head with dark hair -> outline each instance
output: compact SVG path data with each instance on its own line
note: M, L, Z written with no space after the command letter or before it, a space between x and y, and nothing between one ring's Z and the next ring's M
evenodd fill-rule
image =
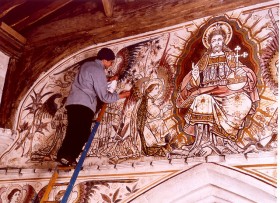
M14 189L8 194L7 198L9 201L10 203L13 199L13 201L18 201L19 196L21 192L19 189L16 188Z
M113 51L111 49L107 48L103 48L100 50L99 51L97 55L97 59L101 60L105 60L110 61L115 59L115 55Z

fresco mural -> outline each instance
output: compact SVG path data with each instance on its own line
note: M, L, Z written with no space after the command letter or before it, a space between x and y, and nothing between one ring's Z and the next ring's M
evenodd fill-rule
M199 19L155 33L114 42L109 46L116 54L115 64L107 74L110 76L119 75L119 80L115 91L132 90L130 97L108 105L92 144L86 160L87 165L130 163L145 161L176 159L187 159L191 157L206 157L212 155L224 155L239 154L246 155L251 152L272 152L277 150L278 128L278 100L279 36L279 16L278 3L258 8L249 8L236 10L220 15ZM0 152L0 166L22 168L50 167L55 165L56 153L63 140L67 124L65 102L72 82L81 64L95 56L100 48L108 44L90 47L66 58L40 77L21 101L14 130L17 136L9 147ZM137 178L121 179L91 180L77 183L74 189L76 195L69 198L75 202L120 202L152 181L148 178L144 181ZM0 202L22 202L39 201L45 189L45 185L36 185L8 183L0 186ZM59 200L65 191L62 187L52 194L53 198Z
M259 99L259 94L257 88L257 78L254 70L241 63L238 59L247 57L249 53L245 52L239 54L241 47L237 45L234 52L227 46L232 39L233 31L232 27L229 23L215 19L214 23L209 25L205 30L201 39L203 44L207 49L197 63L192 62L191 70L182 80L176 101L176 107L185 110L184 117L186 123L183 130L188 134L195 137L195 142L188 151L188 156L195 156L193 155L206 156L213 153L220 154L228 153L231 147L225 146L229 143L236 146L236 150L238 150L237 138L240 137L239 133L245 128L245 121L247 117L255 113L256 106ZM187 69L188 59L185 66ZM235 153L235 151L230 152Z
M115 91L132 90L130 97L108 105L104 116L93 141L85 163L90 165L128 163L136 161L178 159L194 157L206 157L210 155L245 154L252 152L269 151L277 151L278 103L279 20L278 4L257 8L232 11L219 16L213 16L188 22L158 33L114 42L110 47L116 54L116 61L107 76L119 75L119 80ZM0 165L19 167L30 167L55 165L56 153L64 137L67 124L66 111L64 104L69 92L71 84L81 64L95 56L102 45L90 47L65 59L40 77L23 99L19 108L15 128L17 136L13 144L0 155ZM98 197L100 201L111 202L120 202L119 187L109 194L101 192ZM87 182L79 188L89 187L86 191L94 195L99 187L108 187L111 183L106 182ZM139 189L136 179L123 181L122 190L131 193ZM12 199L6 187L1 187L1 198ZM19 198L23 198L23 186L13 192ZM77 202L88 202L92 195L87 195L86 199ZM85 190L81 189L81 198L85 197ZM42 192L35 195L39 197Z
M116 91L129 90L133 92L130 98L108 105L106 112L93 142L92 147L88 156L101 158L108 163L113 163L154 157L158 159L192 157L196 156L221 155L225 154L272 150L276 148L277 130L278 58L278 22L276 22L278 12L275 7L262 10L239 13L234 11L217 17L211 17L197 20L173 31L161 33L142 40L119 42L110 47L116 52L116 61L112 69L108 72L109 76L118 75L119 79ZM95 56L100 47L93 47L74 55L59 64L39 79L23 100L19 110L16 128L18 137L14 145L1 156L1 161L7 161L9 165L22 159L27 163L36 163L55 160L57 151L63 139L67 123L64 103L75 75L82 62Z

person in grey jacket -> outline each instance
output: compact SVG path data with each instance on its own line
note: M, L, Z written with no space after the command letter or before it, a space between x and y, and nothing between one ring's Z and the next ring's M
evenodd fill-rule
M73 82L70 93L67 99L66 104L68 124L65 137L61 146L57 154L57 160L62 164L68 166L77 164L76 160L81 152L84 145L87 141L91 132L91 127L93 116L97 109L98 100L105 103L111 103L115 102L119 99L125 98L130 95L130 91L124 91L120 93L112 93L107 90L107 80L105 70L111 67L115 58L114 52L108 48L103 48L98 52L96 60L83 63Z

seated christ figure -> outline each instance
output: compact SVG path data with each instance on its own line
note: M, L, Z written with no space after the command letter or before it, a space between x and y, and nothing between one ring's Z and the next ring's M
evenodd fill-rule
M206 30L203 36L203 43L207 50L197 64L192 63L192 69L184 78L181 83L178 95L176 101L176 107L185 109L184 118L186 122L184 129L185 133L189 135L195 136L195 143L192 145L202 145L206 142L211 142L211 136L219 136L232 141L236 141L238 137L238 132L244 128L244 124L246 117L254 112L254 103L260 99L256 87L256 76L252 69L242 64L239 60L240 57L246 57L247 53L241 55L237 52L241 50L239 46L234 50L230 50L227 45L231 39L232 33L231 27L228 23L220 21L209 26Z

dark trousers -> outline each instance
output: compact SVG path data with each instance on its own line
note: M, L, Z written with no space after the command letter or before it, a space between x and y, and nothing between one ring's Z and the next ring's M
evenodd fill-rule
M68 159L72 159L73 160L77 158L82 151L82 149L84 145L87 141L91 132L91 130L92 120L94 115L93 111L89 108L81 105L68 105L67 107L66 105L67 113L68 125L66 130L66 134L64 139L62 145L58 151L57 158L59 159L63 157Z

